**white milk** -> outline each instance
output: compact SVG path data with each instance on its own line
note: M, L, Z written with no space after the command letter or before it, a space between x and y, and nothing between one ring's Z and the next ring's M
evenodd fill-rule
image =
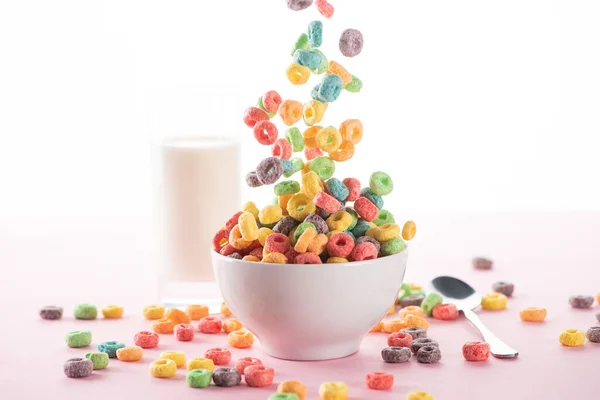
M161 279L183 282L203 282L214 281L210 252L213 234L241 207L240 163L239 144L233 139L228 139L193 137L168 138L161 143L159 150L160 167L157 174L161 245L163 254L162 267L160 273Z

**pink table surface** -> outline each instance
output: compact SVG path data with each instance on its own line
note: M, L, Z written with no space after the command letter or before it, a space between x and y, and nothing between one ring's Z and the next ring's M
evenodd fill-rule
M81 356L102 341L116 340L131 344L134 333L150 326L141 316L142 305L156 302L154 266L150 224L143 220L1 222L0 227L0 300L2 311L0 334L0 398L6 400L44 398L88 400L138 398L265 399L276 390L276 383L288 379L298 379L309 387L308 399L318 399L317 388L322 381L343 380L350 386L350 399L403 399L410 390L426 390L437 399L600 399L600 344L587 343L582 348L568 348L558 345L558 334L567 327L585 330L597 324L595 315L600 309L597 305L591 310L575 310L569 307L568 296L575 294L594 294L600 291L600 213L573 213L569 214L425 215L414 218L419 224L418 239L411 244L406 281L426 284L437 274L451 274L464 278L482 292L488 291L495 280L513 281L517 289L506 310L497 312L479 311L480 318L500 337L520 351L519 359L470 363L463 360L460 348L465 341L481 339L478 333L464 318L451 322L430 320L429 336L439 341L444 358L438 365L422 365L413 360L405 364L384 364L378 355L386 343L386 334L371 334L366 337L359 352L347 358L324 362L295 362L272 359L260 351L260 344L249 350L232 350L233 357L254 356L276 369L275 384L268 388L256 389L241 386L228 389L214 387L194 391L185 385L183 369L171 380L153 379L148 372L148 364L164 350L181 350L189 357L202 356L207 348L226 345L226 335L199 335L190 343L177 342L170 335L162 336L158 349L147 350L140 363L124 363L112 359L108 368L85 379L70 379L63 376L62 365L67 358ZM75 321L71 316L73 305L80 302L124 304L125 318L118 320ZM369 371L388 371L396 377L392 391L380 392L368 390L363 380ZM94 340L91 348L70 350L63 344L64 333L75 329L91 329ZM517 312L527 306L542 306L548 309L547 322L539 324L521 323ZM38 308L46 304L64 305L65 317L59 321L43 321L37 315ZM473 255L487 255L495 260L495 269L488 272L474 271L469 264ZM360 288L348 288L360 296Z

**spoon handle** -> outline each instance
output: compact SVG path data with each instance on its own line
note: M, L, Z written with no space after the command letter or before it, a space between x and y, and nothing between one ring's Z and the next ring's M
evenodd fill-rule
M467 319L479 330L485 340L490 346L490 353L497 358L513 358L518 356L518 351L512 348L502 341L485 326L476 313L469 309L462 310L462 311Z

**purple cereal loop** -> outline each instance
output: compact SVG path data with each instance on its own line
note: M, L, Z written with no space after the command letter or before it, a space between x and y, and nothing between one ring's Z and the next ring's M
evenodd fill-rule
M600 321L600 312L596 314L596 318L598 321L599 323Z
M507 282L500 281L495 283L494 283L492 287L493 291L499 293L503 294L508 297L511 297L514 291L514 284Z
M406 296L401 299L399 304L402 308L410 306L420 306L425 298L425 296L423 295L408 295L410 296Z
M289 216L284 216L273 228L273 232L277 233L281 233L288 236L292 229L298 225L297 221L292 217L288 215Z
M586 333L586 338L591 342L596 343L600 343L600 326L595 326L590 328L589 328L587 332Z
M256 174L258 178L262 183L267 185L275 183L283 174L283 165L280 158L272 157L267 157L259 163L256 169Z
M61 318L63 313L63 309L62 307L52 306L46 306L41 309L40 308L39 314L42 319L51 320L57 320Z
M227 257L236 259L241 260L243 257L238 253L232 253L228 255L227 256Z
M420 347L416 354L417 361L421 363L438 363L441 359L441 352L438 346L433 346L430 345L426 346Z
M388 347L381 350L381 355L384 362L389 363L403 363L409 361L411 357L411 352L409 348L403 347Z
M363 48L364 43L364 39L362 34L359 30L355 29L346 29L341 35L339 41L339 48L342 54L347 57L354 57L360 54Z
M316 227L318 234L326 234L330 231L329 230L328 226L325 220L318 215L314 213L310 213L304 220L304 222L308 222L313 224Z
M330 217L332 213L329 212L324 210L321 208L317 207L316 214L321 217L321 218L325 220Z
M89 376L93 370L93 363L90 359L84 358L71 358L66 361L63 366L63 370L65 375L71 378L80 378Z
M364 242L368 242L373 244L376 248L377 249L377 253L379 253L381 245L380 244L377 240L371 237L367 236L362 236L356 239L356 243L357 245Z
M432 339L426 338L419 338L421 339L416 339L411 342L410 344L410 348L413 354L417 354L418 350L425 346L430 347L434 346L435 347L439 347L439 346L438 342Z
M426 329L413 327L414 328L409 328L401 329L401 332L407 333L411 335L414 340L417 339L427 338L427 333Z
M256 173L257 172L252 171L247 174L245 180L246 178L246 182L249 187L259 187L263 185L261 181L259 179Z
M241 381L241 375L239 371L235 368L217 368L213 373L212 377L214 382L216 386L223 387L229 387L238 386Z
M313 0L286 0L288 8L294 11L300 11L305 9L309 7L313 4Z
M594 302L594 298L591 296L578 295L576 296L570 296L569 301L570 305L574 308L583 309L591 308Z
M483 270L487 270L492 269L493 265L493 261L489 259L482 257L477 257L472 260L473 267L476 269Z

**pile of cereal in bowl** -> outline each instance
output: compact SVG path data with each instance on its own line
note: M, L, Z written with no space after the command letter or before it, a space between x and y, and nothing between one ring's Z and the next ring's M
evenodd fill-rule
M357 93L362 89L362 81L351 74L340 64L327 58L319 49L323 41L323 24L317 20L309 23L307 32L300 35L293 47L292 62L286 71L288 79L293 85L303 85L314 75L323 75L323 79L311 91L312 100L303 103L289 99L285 100L273 89L259 98L256 106L246 109L243 116L244 123L251 128L258 143L271 147L271 156L265 158L246 177L247 185L254 188L273 184L275 202L260 209L252 202L247 203L225 223L213 237L213 250L224 256L255 262L290 264L344 263L368 260L399 253L405 249L405 242L415 237L416 224L409 220L401 227L396 222L391 212L383 209L384 197L393 191L393 180L388 174L378 171L371 174L368 185L363 187L358 179L350 177L341 180L335 177L336 163L350 160L363 136L363 125L359 119L347 119L338 126L320 126L329 104L336 101L342 92ZM341 35L339 42L340 52L347 57L357 56L362 50L364 41L361 32L355 29L347 29ZM280 137L278 129L273 120L277 115L287 127L284 137ZM295 125L301 122L306 126L303 132ZM289 179L296 175L299 180Z

